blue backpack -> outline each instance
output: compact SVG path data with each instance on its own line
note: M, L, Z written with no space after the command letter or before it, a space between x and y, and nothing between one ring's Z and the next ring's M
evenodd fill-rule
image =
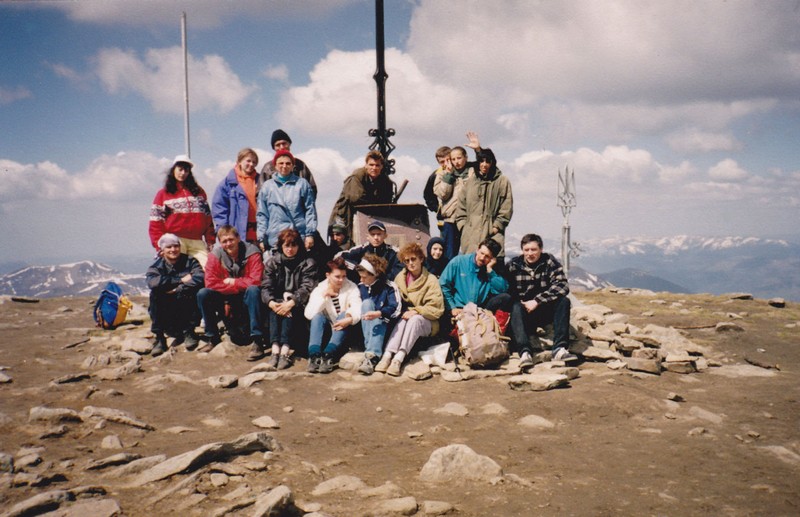
M106 284L93 308L94 319L98 327L106 329L112 329L124 322L128 312L132 308L132 304L116 283L111 281Z

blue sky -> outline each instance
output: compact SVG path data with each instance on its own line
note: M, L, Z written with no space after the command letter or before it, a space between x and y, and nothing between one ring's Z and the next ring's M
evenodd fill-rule
M800 239L800 2L791 1L580 1L546 2L454 0L386 1L387 116L396 132L397 181L410 180L403 202L420 200L424 181L434 166L433 152L441 145L463 145L467 129L479 132L483 145L493 149L514 188L515 212L509 231L513 235L534 231L546 236L546 246L557 250L562 217L556 202L558 169L575 169L578 205L570 216L575 240L609 236L738 235ZM79 2L0 2L0 211L6 226L0 238L0 262L51 263L116 255L148 256L147 221L149 206L173 157L184 151L182 62L180 12L187 12L190 63L191 144L198 180L210 195L244 146L258 149L262 163L270 158L269 138L274 128L284 128L294 140L293 151L308 163L322 187L316 208L325 222L345 176L363 161L375 120L374 2L357 0L255 1L152 1L83 0Z

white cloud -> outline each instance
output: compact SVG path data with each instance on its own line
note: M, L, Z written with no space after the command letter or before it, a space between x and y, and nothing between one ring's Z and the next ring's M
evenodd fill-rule
M731 159L726 159L721 161L709 169L708 174L711 179L720 182L739 182L749 177L748 172L741 168L735 160Z
M115 155L103 155L93 160L85 170L72 174L51 161L24 164L5 159L0 159L0 200L7 202L20 202L28 200L74 201L91 199L126 200L151 198L163 185L164 173L171 163L171 158L158 158L149 153L137 151L135 152L121 152Z
M780 90L787 98L800 80L800 68L790 66L800 51L796 38L795 2L748 3L642 0L547 2L494 1L490 10L479 0L470 0L454 5L434 0L426 0L414 12L408 46L409 51L425 72L432 73L448 62L450 81L482 87L492 85L493 78L505 78L496 88L512 93L523 103L542 96L570 97L597 104L628 102L682 103L710 97L735 99L753 96L754 88ZM441 30L443 20L458 30Z
M112 94L132 92L140 95L150 102L156 111L168 113L182 113L184 108L184 77L183 52L180 46L160 49L148 49L142 60L134 51L115 48L101 49L96 58L96 72L106 90ZM253 85L244 85L221 56L207 55L200 60L189 55L189 94L190 106L193 111L206 110L216 110L225 114L242 104L257 88Z
M231 2L216 0L172 0L168 1L92 0L82 0L78 2L50 2L46 5L66 11L71 18L77 21L110 25L149 26L156 24L178 24L182 12L187 12L187 24L191 27L205 29L217 27L233 20L244 17L259 19L269 22L277 18L323 17L345 5L353 3L359 0L297 0L290 2L282 0L236 0L234 9Z
M33 97L32 92L28 88L20 86L12 89L0 86L0 106L12 103L21 100Z
M376 85L372 77L375 67L375 51L349 52L332 51L310 72L309 83L305 86L291 88L284 93L278 115L279 124L285 127L301 127L318 135L346 135L350 137L363 137L366 128L375 128ZM391 128L414 128L413 134L404 135L410 140L426 140L440 135L441 126L469 107L468 96L455 88L438 84L423 75L409 56L396 49L386 49L387 72L389 76L387 99L387 116Z
M279 65L271 66L264 70L262 74L265 77L269 79L274 80L281 82L288 82L289 78L289 72L288 68L284 63Z
M741 144L731 132L718 133L703 131L696 128L688 128L671 134L666 138L669 145L676 151L690 153L716 151L731 151L741 149Z
M738 143L728 127L733 120L775 109L778 101L793 102L800 87L800 44L796 38L797 23L795 2L782 1L766 3L627 0L552 2L522 2L515 0L496 0L489 9L480 0L466 0L456 5L434 0L422 0L414 11L408 43L408 53L422 72L440 84L471 93L471 110L479 117L484 113L507 113L510 107L528 114L532 139L548 147L575 147L590 139L608 143L620 143L642 137L673 133L670 144L695 151L738 149ZM508 118L491 116L497 126L482 130L492 138L518 137L519 123L509 127ZM443 21L458 30L441 30ZM694 129L694 137L676 136ZM510 142L522 148L526 141Z

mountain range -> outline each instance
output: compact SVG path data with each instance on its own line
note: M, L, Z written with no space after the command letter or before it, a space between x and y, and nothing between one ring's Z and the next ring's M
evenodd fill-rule
M86 260L73 263L49 266L28 266L8 274L0 275L0 294L35 297L88 296L98 296L108 281L116 281L126 294L137 295L147 293L144 274L128 274L122 273L106 265Z
M800 301L800 245L785 240L750 237L704 237L681 235L661 238L623 237L585 240L580 243L581 252L572 263L597 274L620 287L636 287L675 292L687 292L719 294L731 292L748 292L759 298L783 297L788 300Z
M569 277L573 291L591 290L612 285L670 292L722 294L732 292L748 292L759 298L779 297L800 302L800 245L783 240L737 237L708 238L683 235L665 238L620 237L581 241L579 255L572 259ZM143 271L153 258L124 258L112 266L88 260L55 266L28 266L0 276L0 294L41 297L74 296L97 296L107 281L115 280L125 292L134 295L147 294ZM509 258L519 252L509 249ZM122 270L143 272L139 273L123 273Z

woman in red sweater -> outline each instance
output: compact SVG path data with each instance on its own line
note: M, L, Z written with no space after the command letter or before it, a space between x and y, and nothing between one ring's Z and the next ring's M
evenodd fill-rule
M215 241L214 229L206 193L197 183L192 173L193 163L187 155L177 155L166 175L165 185L155 196L150 213L149 234L152 245L158 251L158 240L165 232L177 235L181 242L181 251L197 259L201 266L205 267L208 253Z

